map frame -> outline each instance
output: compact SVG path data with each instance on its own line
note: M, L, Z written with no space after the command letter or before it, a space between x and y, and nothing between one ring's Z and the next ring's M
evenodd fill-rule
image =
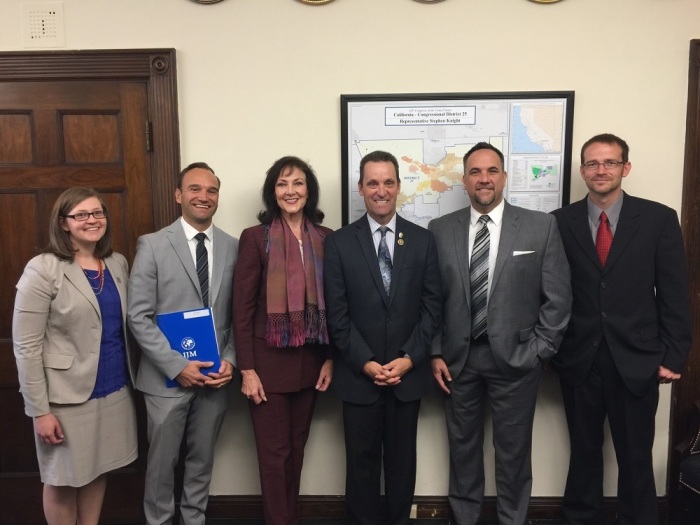
M568 204L570 199L572 141L575 91L571 90L559 91L537 91L454 93L355 94L340 94L341 116L342 208L342 224L346 225L358 219L364 213L357 204L353 207L353 193L357 194L357 183L359 179L359 160L358 145L371 142L376 138L359 134L357 128L382 128L382 142L393 141L390 128L405 126L427 127L450 126L451 140L455 140L455 132L459 127L476 125L477 115L483 106L502 103L508 106L507 133L493 137L495 141L506 145L496 144L503 153L509 178L505 194L508 201L520 198L516 204L528 208L549 211ZM514 107L540 105L562 105L560 122L555 123L561 130L559 152L513 152L512 123ZM533 191L525 192L509 189L515 173L514 161L528 164L528 159L546 156L557 163L552 171L556 176L554 189L539 193ZM384 110L369 122L363 122L359 125L353 121L353 110L376 105ZM442 115L440 119L429 123L422 116ZM391 113L395 108L409 108L413 114L403 112ZM403 155L391 150L401 164ZM405 173L401 168L400 176L403 183ZM413 120L404 120L417 115L421 117ZM465 142L470 139L465 130ZM464 192L465 206L469 203ZM445 115L452 118L445 123ZM400 140L398 131L395 140ZM389 115L399 115L394 119ZM386 124L395 120L395 124Z

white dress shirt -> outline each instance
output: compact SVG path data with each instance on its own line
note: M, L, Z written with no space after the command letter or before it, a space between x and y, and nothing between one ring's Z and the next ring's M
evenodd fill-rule
M194 237L200 232L193 227L181 217L181 222L190 250L196 270L196 249L199 241ZM213 223L203 232L206 236L204 243L207 250L208 260L208 264L209 284L212 280L213 258L213 243L212 239L213 235Z
M390 255L393 263L394 250L396 231L396 214L395 212L392 218L385 226L389 228L386 233L386 240ZM368 214L367 216L372 234L375 250L378 253L379 244L381 240L381 233L379 229L381 225Z

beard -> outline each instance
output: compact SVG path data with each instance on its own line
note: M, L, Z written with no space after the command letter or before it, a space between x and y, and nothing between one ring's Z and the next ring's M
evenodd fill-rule
M494 188L479 188L476 192L474 198L476 202L482 206L486 207L490 205L495 202L496 198L496 193ZM491 190L491 194L483 195L478 192L484 189Z

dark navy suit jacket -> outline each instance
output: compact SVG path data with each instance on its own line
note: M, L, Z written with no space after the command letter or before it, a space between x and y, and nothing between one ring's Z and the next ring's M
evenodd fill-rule
M600 341L605 338L617 368L626 386L633 394L642 395L656 382L659 364L680 374L691 345L691 329L687 275L682 235L675 211L661 204L625 194L618 224L605 268L601 265L596 251L588 221L587 198L554 212L571 269L573 296L572 316L562 344L552 363L564 381L573 386L578 386L586 379L595 358Z
M333 391L344 401L360 404L369 404L377 400L383 387L377 386L362 370L365 363L371 359L384 364L408 353L414 366L393 389L396 396L401 402L421 399L430 384L430 344L440 325L442 304L437 252L432 234L425 229L397 216L390 296L385 294L367 215L357 221L329 235L326 239L324 261L324 283L329 332L338 351L334 366Z

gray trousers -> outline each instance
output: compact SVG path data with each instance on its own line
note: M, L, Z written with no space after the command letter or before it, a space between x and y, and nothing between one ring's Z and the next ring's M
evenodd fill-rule
M532 486L531 453L533 421L541 371L539 365L524 376L517 378L506 377L497 369L489 344L472 344L467 362L459 375L453 379L450 385L451 394L444 397L450 453L450 477L448 498L457 525L474 525L480 517L484 494L483 440L484 436L484 408L488 400L492 413L497 493L497 512L500 525L525 525Z
M190 388L182 397L162 397L144 394L147 412L149 448L145 481L144 506L147 525L172 525L174 513L174 471L179 458L181 443L185 439L186 451L183 488L180 504L181 525L204 525L214 458L214 449L228 404L228 388L213 389L205 388Z

